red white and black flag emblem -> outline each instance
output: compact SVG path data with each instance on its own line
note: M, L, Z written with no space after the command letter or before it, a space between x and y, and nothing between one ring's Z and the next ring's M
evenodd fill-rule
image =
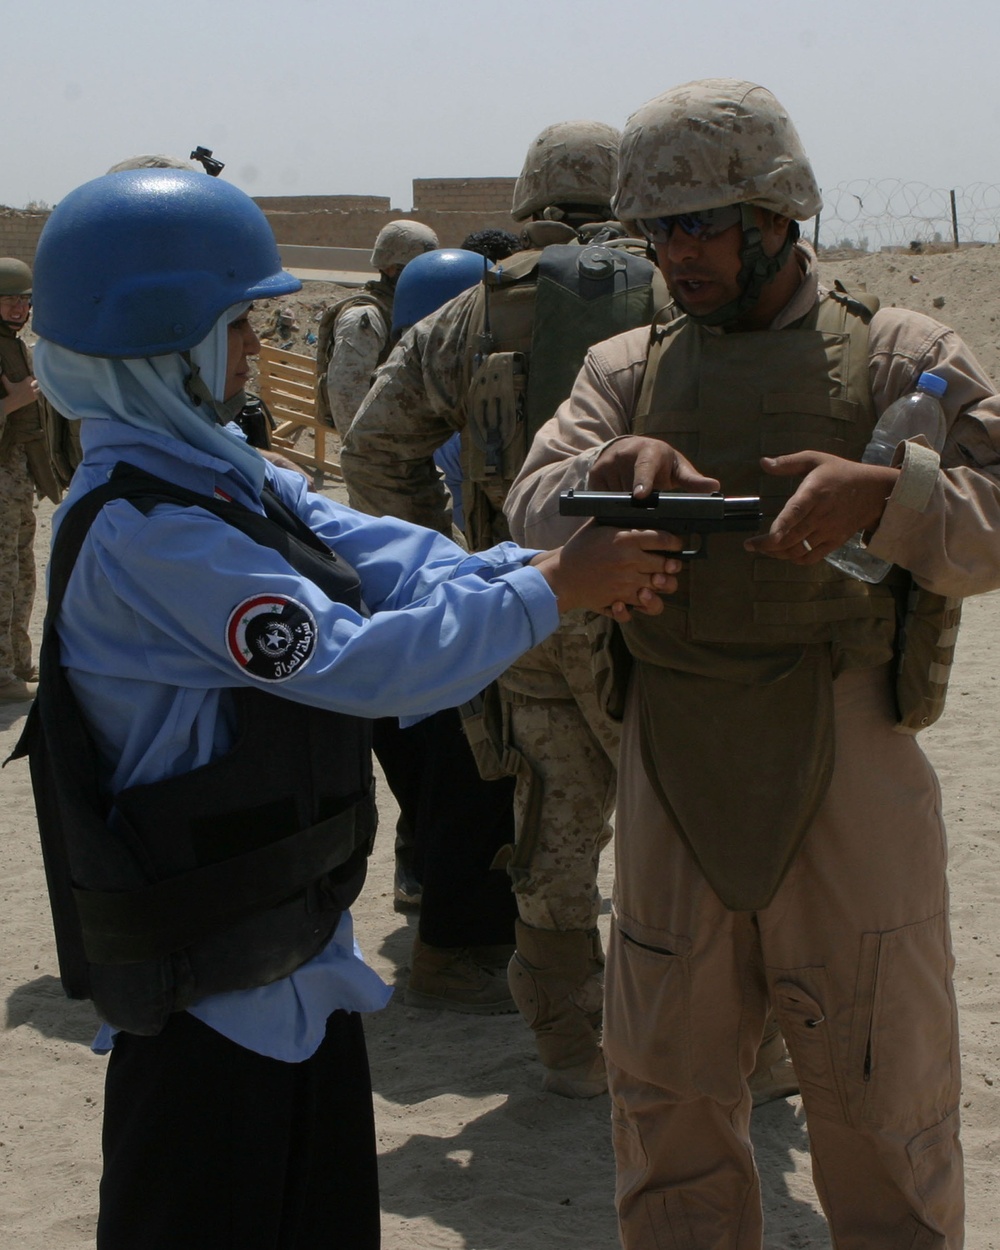
M283 681L290 677L308 662L315 648L317 632L315 618L306 606L287 596L262 594L243 601L231 614L227 627L227 643L230 655L241 670L263 681Z

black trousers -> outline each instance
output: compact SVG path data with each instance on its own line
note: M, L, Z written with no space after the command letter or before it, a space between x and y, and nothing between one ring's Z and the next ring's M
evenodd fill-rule
M513 943L517 906L507 873L490 867L498 848L514 840L513 806L514 778L488 782L481 779L456 709L446 709L402 731L394 718L374 721L374 750L414 839L413 870L423 889L419 926L422 941L440 947Z
M103 1134L104 1168L96 1245L99 1250L375 1250L380 1244L377 1163L369 1067L360 1016L339 1010L330 1017L324 1042L312 1058L296 1065L267 1058L236 1045L187 1013L176 1013L158 1037L118 1034L107 1072Z

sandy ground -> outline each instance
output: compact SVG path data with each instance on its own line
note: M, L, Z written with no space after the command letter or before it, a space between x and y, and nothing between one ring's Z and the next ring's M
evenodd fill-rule
M385 1250L608 1250L617 1244L612 1200L613 1174L606 1098L579 1103L541 1094L530 1034L517 1017L480 1018L406 1008L399 1000L368 1021L380 1153ZM14 763L3 772L0 794L0 974L4 1013L0 1035L0 1246L34 1250L72 1250L92 1244L100 1163L99 1141L104 1061L88 1051L96 1022L89 1004L65 1000L58 982L26 764ZM1000 779L990 753L1000 734L996 640L1000 635L1000 596L990 595L968 602L947 713L921 740L941 775L951 846L951 885L964 1070L963 1111L968 1178L969 1250L1000 1250ZM1000 313L1000 248L986 248L954 254L862 258L825 265L825 274L944 319L963 333L994 378L1000 376L995 320ZM763 1179L767 1250L828 1247L829 1237L812 1187L802 1106L794 1097L755 1112L754 1139ZM355 910L359 938L373 965L389 983L403 984L415 920L394 915L391 904L393 806L384 786L379 793L383 827L365 892ZM23 707L0 704L0 751L6 759L23 723ZM39 554L47 550L48 504L40 508ZM610 892L608 856L602 886Z

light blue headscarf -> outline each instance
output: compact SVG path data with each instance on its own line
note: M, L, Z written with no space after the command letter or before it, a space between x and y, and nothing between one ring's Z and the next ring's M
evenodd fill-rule
M233 465L259 493L264 479L264 462L256 450L225 429L207 403L197 404L184 386L192 369L180 353L138 359L121 359L83 355L41 338L34 349L34 371L43 395L67 419L115 420L139 429L166 434ZM222 403L228 362L228 325L246 313L248 302L227 308L207 336L188 353L213 397Z

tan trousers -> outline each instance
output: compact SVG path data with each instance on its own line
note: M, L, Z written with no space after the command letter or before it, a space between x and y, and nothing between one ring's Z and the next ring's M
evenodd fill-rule
M761 1250L762 1231L759 1185L749 1138L750 1097L746 1086L770 998L795 1062L807 1118L816 1186L837 1250L959 1250L963 1240L962 1156L958 1138L959 1049L947 909L946 848L936 777L915 740L893 732L886 670L847 673L835 682L836 766L829 793L771 906L754 914L724 909L666 819L641 769L633 700L624 722L617 822L615 908L607 967L604 1044L612 1099L620 1234L625 1250Z

